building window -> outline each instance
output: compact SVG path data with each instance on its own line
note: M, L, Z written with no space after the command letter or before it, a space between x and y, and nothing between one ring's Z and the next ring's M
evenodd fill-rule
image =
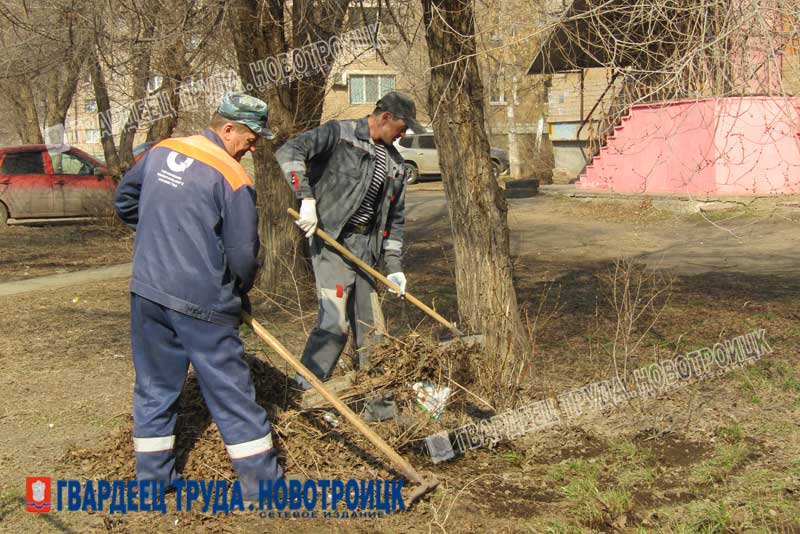
M90 113L98 112L97 111L97 104L96 100L92 99L86 99L84 103L84 108L85 112Z
M503 32L505 29L501 24L500 15L499 11L494 11L492 18L492 25L489 37L489 41L495 44L502 44L503 38Z
M352 6L348 13L348 30L357 30L375 23L378 22L378 7L358 7Z
M348 79L349 84L350 104L374 104L385 94L395 89L395 77L392 75L353 75L351 74Z
M500 72L496 76L492 77L490 88L490 104L501 105L506 104L505 93L505 80Z
M100 142L100 129L89 129L85 131L85 144L96 144Z
M373 47L380 47L382 42L390 41L394 41L399 38L399 33L390 16L387 10L376 7L365 7L351 7L348 12L348 20L347 27L351 33L350 41L354 46ZM375 35L360 34L360 32L368 28L374 31L377 24L379 38Z

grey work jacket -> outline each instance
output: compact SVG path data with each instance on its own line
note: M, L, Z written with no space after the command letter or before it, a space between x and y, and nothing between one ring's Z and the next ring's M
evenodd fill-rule
M363 202L372 178L375 161L375 149L369 135L367 117L357 120L338 121L333 120L288 140L275 154L284 176L289 183L298 199L309 197L315 198L320 228L338 239L345 225ZM385 147L387 152L387 177L384 187L382 200L377 207L373 230L374 256L379 259L382 251L388 273L401 271L402 248L404 228L404 207L405 193L403 159L394 146L390 145Z

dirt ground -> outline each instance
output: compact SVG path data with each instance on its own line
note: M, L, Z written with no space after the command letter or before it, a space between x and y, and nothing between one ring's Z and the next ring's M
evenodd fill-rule
M374 425L417 467L436 474L442 487L409 512L381 519L319 520L262 519L249 512L228 516L188 513L114 515L77 513L28 514L23 510L25 476L42 475L63 478L107 478L131 472L130 405L133 377L129 340L127 281L123 279L1 298L4 315L0 345L0 531L5 532L344 532L525 532L532 533L639 532L800 532L800 326L797 236L798 215L792 209L754 210L741 208L710 214L675 214L644 199L634 204L547 196L511 201L509 212L519 300L531 327L534 356L524 370L518 395L536 401L614 375L616 367L635 368L763 327L773 351L757 364L647 400L634 400L602 413L581 417L434 465L420 448L420 437L490 411L464 392L455 393L442 422L429 421L409 439L400 439L392 424ZM274 421L282 460L290 472L302 471L314 478L387 476L379 461L365 461L346 446L366 447L345 423L335 432L319 426L319 415L291 411L278 396L285 381L284 366L259 363L269 354L247 328L243 331L256 381L271 380L274 385L265 403ZM407 266L409 289L448 317L454 317L453 258L446 212L438 184L419 184L409 195ZM305 333L314 322L313 301L306 293L280 313L258 296L255 315L296 355L302 349ZM184 451L188 476L231 472L215 427L207 422L193 448ZM392 334L408 345L410 331L441 333L415 308L385 296L384 309ZM52 257L45 239L20 248L21 258ZM96 248L89 247L69 261L93 262ZM625 317L633 317L630 336L619 336ZM3 272L19 272L20 266L4 257ZM478 381L464 386L483 396L487 386Z
M133 245L133 233L120 223L108 220L80 219L73 220L65 219L56 221L19 222L13 225L0 228L0 283L26 279L40 276L70 272L88 268L112 265L130 261Z

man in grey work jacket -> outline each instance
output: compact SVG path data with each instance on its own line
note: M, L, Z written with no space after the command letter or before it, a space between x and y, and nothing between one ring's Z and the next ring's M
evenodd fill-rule
M408 96L391 91L378 101L373 114L358 120L332 121L289 140L276 153L276 157L297 198L302 200L298 225L311 240L310 246L319 302L317 323L307 341L301 360L319 379L329 380L348 338L348 323L354 334L361 368L369 366L369 349L381 338L385 328L373 280L313 234L318 226L331 235L363 261L374 266L383 255L389 279L400 287L401 294L405 291L406 279L401 265L404 225L404 180L403 159L392 144L395 140L402 137L407 129L422 131L416 120L416 106ZM295 379L303 389L310 389L310 384L298 375Z
M243 302L256 277L258 249L256 198L253 183L238 160L254 150L258 136L273 137L267 128L268 106L257 98L239 94L224 97L209 126L201 135L164 140L151 149L124 177L116 192L115 206L120 219L136 230L131 287L131 337L136 378L133 402L133 433L137 480L155 479L171 484L179 477L175 467L175 430L177 403L191 362L204 399L218 427L241 484L244 500L258 499L260 481L276 480L284 476L273 448L270 425L265 410L255 402L255 392L238 330Z

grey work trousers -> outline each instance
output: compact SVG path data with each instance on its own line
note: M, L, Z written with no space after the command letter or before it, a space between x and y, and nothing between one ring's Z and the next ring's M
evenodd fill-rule
M314 236L311 243L312 264L314 269L319 306L317 322L308 339L301 359L302 363L318 377L323 380L329 379L347 342L349 327L354 333L359 367L364 369L369 367L371 348L384 336L385 325L375 287L375 280L337 252L318 237ZM360 259L373 267L377 262L372 252L371 235L344 233L338 241Z

